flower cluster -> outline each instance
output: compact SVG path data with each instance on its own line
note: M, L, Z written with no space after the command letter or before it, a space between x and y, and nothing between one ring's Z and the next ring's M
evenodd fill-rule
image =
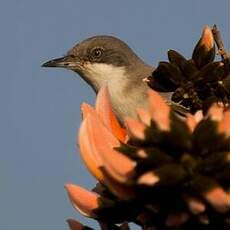
M102 229L129 229L128 222L133 222L145 229L213 229L224 229L229 226L230 216L230 114L230 109L221 107L217 103L210 107L205 116L199 111L193 115L188 113L185 119L179 118L164 101L158 93L152 90L149 91L149 110L138 109L137 113L140 119L136 120L129 118L125 118L125 128L121 127L112 110L108 91L105 86L98 94L95 109L87 104L82 104L83 120L80 128L78 141L82 158L89 171L100 182L91 192L77 185L69 184L65 186L73 206L84 215L96 219L100 224ZM71 230L82 229L91 229L73 220L68 220Z
M160 62L153 74L147 80L151 88L148 93L149 106L147 110L137 108L138 119L126 118L123 127L119 123L112 110L109 93L106 86L101 89L97 96L95 108L85 103L81 107L83 118L77 141L79 145L82 159L89 171L98 181L96 187L89 191L77 185L67 183L65 187L73 207L86 216L97 220L103 230L128 230L130 221L145 229L161 230L165 229L186 230L199 229L203 230L220 229L230 229L230 109L229 105L230 95L230 59L220 48L221 42L215 38L214 28L205 26L202 35L193 52L192 59L188 60L174 50L168 50L168 56L169 62ZM161 97L156 91L172 92L172 101L186 108L189 112L184 117L180 117ZM90 230L91 228L82 224L75 220L69 219L67 221L71 230ZM221 61L215 61L215 41L222 57Z
M168 50L168 56L169 62L160 62L158 66L151 76L148 79L149 86L154 89L160 91L173 92L171 100L189 109L193 113L200 109L206 112L212 103L216 102L220 102L228 106L230 99L230 57L225 56L219 61L215 61L215 42L213 32L209 26L205 26L201 37L193 51L192 58L188 60L175 50Z

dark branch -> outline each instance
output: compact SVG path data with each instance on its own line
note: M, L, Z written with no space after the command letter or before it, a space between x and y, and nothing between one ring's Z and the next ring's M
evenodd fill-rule
M230 58L230 56L229 52L225 49L223 41L221 37L220 31L218 29L216 25L214 25L212 29L213 36L215 41L218 48L218 52L220 56L221 54L222 59L225 59Z

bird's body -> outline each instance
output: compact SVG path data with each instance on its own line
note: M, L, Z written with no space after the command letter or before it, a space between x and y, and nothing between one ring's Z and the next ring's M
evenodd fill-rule
M62 58L54 59L43 64L44 67L61 67L73 70L81 76L93 89L97 93L102 86L107 84L110 95L113 109L120 121L123 122L124 117L136 117L136 109L141 107L146 109L147 105L147 97L148 85L142 80L151 75L154 69L153 67L146 64L136 55L128 45L119 39L111 36L96 36L85 40L75 46ZM169 93L164 93L165 100L169 99Z

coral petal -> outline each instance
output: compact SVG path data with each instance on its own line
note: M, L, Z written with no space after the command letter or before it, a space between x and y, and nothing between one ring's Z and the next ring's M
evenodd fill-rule
M190 211L195 215L199 214L205 211L206 208L204 203L196 198L190 197L186 199L186 202Z
M124 141L126 136L126 131L120 125L112 109L112 105L111 105L109 92L107 86L103 86L98 93L96 103L96 110L99 116L105 125L106 126L110 129L115 136L117 138L121 141Z
M197 124L197 123L195 118L192 114L188 113L186 115L186 120L185 121L190 131L193 132Z
M129 200L135 197L135 193L133 188L131 186L121 183L116 180L114 180L105 170L104 175L105 179L105 184L109 187L111 192L122 200Z
M65 187L67 191L69 198L74 208L78 210L81 214L90 217L95 217L95 215L93 212L93 210L99 207L98 201L99 195L93 192L87 190L79 186L72 184L66 184Z
M170 108L159 94L153 90L149 90L148 94L149 96L149 106L152 119L155 121L159 128L160 129L165 131L169 131L170 127L170 117L169 119L170 112Z
M226 212L230 210L230 194L226 193L221 187L217 187L213 189L205 194L204 196L206 199L217 211L222 212Z
M223 118L219 123L218 127L218 131L221 133L225 133L228 138L230 135L230 110L228 110L224 112Z
M78 140L80 149L80 154L86 166L93 176L99 180L101 182L103 182L103 173L102 173L100 168L102 164L100 159L98 155L97 157L95 150L94 152L92 148L89 139L89 135L87 127L87 117L82 123L79 132L79 136Z
M217 104L215 104L211 106L207 113L207 116L211 118L212 120L217 121L221 121L223 117L223 107L222 107Z
M156 183L160 181L160 179L154 172L150 171L150 172L145 173L141 176L139 178L137 182L138 184L143 185L147 185L152 186L156 184Z
M137 111L138 117L142 123L148 126L150 126L151 122L151 116L149 112L150 111L145 110L141 108L137 109Z
M144 149L139 149L137 152L138 157L143 158L147 158L148 156L148 155Z
M103 164L103 165L108 173L115 179L121 182L125 182L129 177L133 171L133 170L135 166L135 162L130 159L123 154L113 149L116 147L120 146L120 143L104 125L101 121L98 116L93 116L89 115L87 118L88 128L89 128L90 140L91 145L94 151L101 157Z
M84 228L84 226L80 223L77 221L73 219L67 219L66 222L68 223L70 230L83 230Z
M146 128L144 124L134 119L130 118L125 118L125 125L126 127L130 137L136 139L144 140L145 138L145 128Z
M86 103L82 103L81 105L81 109L83 118L84 120L86 118L88 114L94 114L95 112L94 108L90 105Z
M203 113L202 110L198 110L194 115L195 121L198 123L202 120L204 116L203 117Z

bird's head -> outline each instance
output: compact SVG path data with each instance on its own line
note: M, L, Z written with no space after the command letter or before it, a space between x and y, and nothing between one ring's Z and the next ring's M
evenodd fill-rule
M97 92L102 85L109 82L114 82L118 80L123 80L120 78L125 78L129 72L133 72L137 71L139 65L141 68L146 66L142 60L136 55L128 45L119 39L115 37L111 36L94 36L83 41L79 43L69 50L65 56L51 60L47 62L42 65L44 67L59 67L68 69L72 70L77 73L86 81L91 85L96 92Z

